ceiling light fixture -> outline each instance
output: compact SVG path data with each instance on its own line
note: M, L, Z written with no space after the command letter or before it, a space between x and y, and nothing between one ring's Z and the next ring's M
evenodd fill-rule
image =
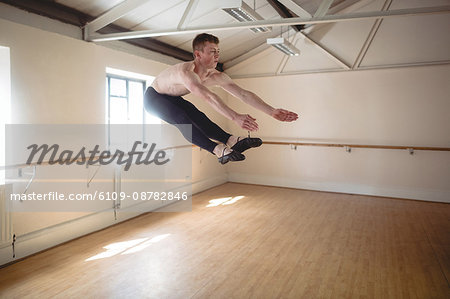
M242 2L240 7L228 8L223 8L224 11L228 13L232 17L240 22L244 22L253 21L264 20L256 11L246 4L247 3ZM262 33L271 31L271 27L257 27L255 28L248 28L251 30L256 33Z
M300 54L300 50L290 43L289 41L282 37L277 37L279 38L268 38L266 43L273 46L285 54L291 56L297 56Z

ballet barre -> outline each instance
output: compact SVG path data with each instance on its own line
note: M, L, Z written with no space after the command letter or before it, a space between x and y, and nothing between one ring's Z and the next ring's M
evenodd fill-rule
M307 146L330 147L340 147L345 148L347 152L350 152L352 148L358 148L381 149L407 150L412 154L417 150L426 151L450 151L450 148L446 147L435 147L413 146L401 146L379 145L372 145L350 144L324 143L302 142L289 142L267 141L263 141L263 144L272 145L289 145L292 147L303 146Z

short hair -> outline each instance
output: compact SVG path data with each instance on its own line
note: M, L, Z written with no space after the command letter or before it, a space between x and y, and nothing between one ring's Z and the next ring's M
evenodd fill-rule
M207 33L203 33L198 35L194 38L192 45L193 49L193 51L197 50L202 51L205 42L211 42L209 43L219 44L219 41L218 37L215 36Z

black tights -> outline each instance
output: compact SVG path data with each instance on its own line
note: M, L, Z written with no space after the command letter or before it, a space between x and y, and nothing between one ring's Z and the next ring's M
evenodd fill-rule
M172 96L160 94L153 88L149 87L146 91L144 98L144 106L146 111L171 124L176 126L187 140L192 143L212 153L217 144L210 139L213 139L225 144L231 135L226 132L213 122L202 112L197 109L193 104L179 96ZM188 127L190 126L178 126L184 124L188 124L192 125L192 135Z

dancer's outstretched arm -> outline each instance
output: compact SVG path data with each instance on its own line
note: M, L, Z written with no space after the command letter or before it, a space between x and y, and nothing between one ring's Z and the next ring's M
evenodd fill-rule
M182 81L188 90L193 94L203 99L209 103L214 109L229 119L234 121L242 128L249 131L254 131L258 130L258 125L253 117L247 114L240 114L235 111L226 105L218 95L214 93L204 86L199 77L195 72L189 70L185 70L179 75L182 76Z
M283 109L279 108L275 108L271 106L265 102L258 96L254 93L250 91L244 89L237 85L229 76L224 73L218 73L213 76L214 83L221 87L228 92L237 98L257 109L271 116L280 121L290 122L298 119L297 113L293 112Z

